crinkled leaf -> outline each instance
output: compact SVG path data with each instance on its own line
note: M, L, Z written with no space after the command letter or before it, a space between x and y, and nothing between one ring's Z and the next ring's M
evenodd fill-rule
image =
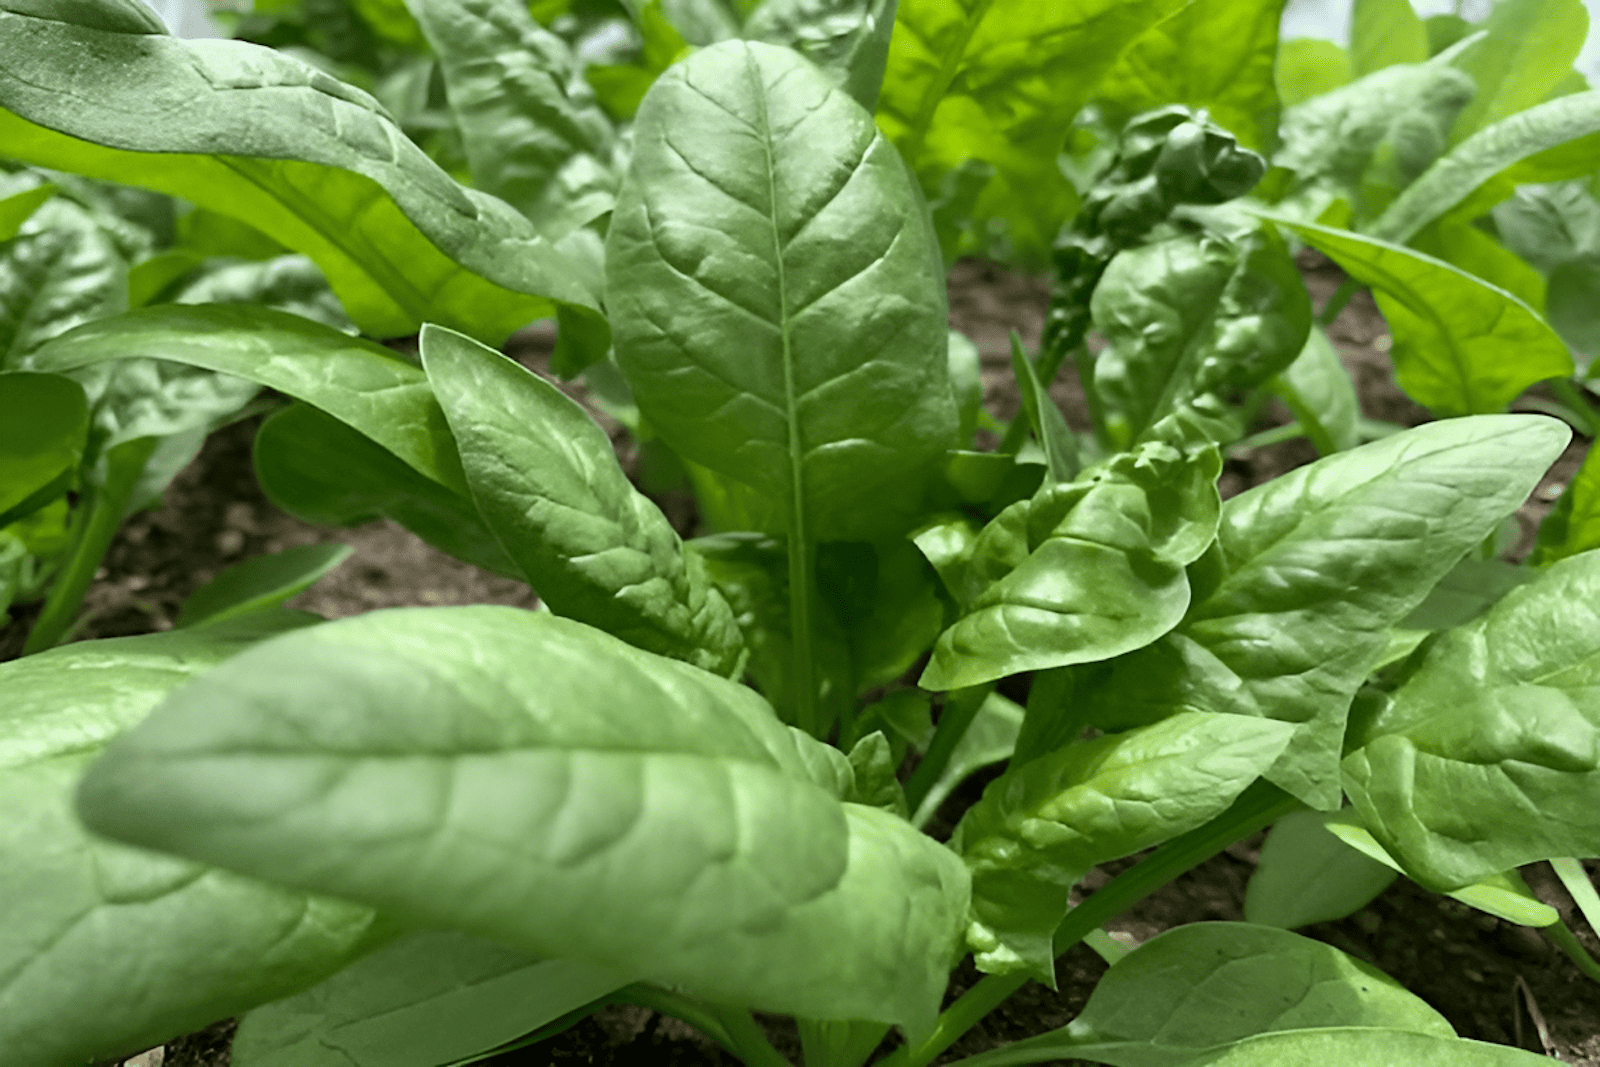
M1292 813L1278 820L1263 843L1257 867L1249 879L1243 910L1247 922L1287 929L1345 918L1366 906L1394 882L1398 872L1348 846L1326 829L1324 813L1305 811Z
M1380 309L1394 334L1392 353L1397 380L1410 396L1441 415L1498 412L1538 380L1569 376L1575 368L1563 342L1534 310L1511 294L1433 257L1384 241L1308 223L1285 223L1305 240L1337 262L1352 277L1373 288Z
M894 816L834 799L799 750L823 746L786 729L751 690L555 616L494 607L378 611L263 644L182 690L95 765L79 790L79 812L96 832L367 902L421 924L465 930L541 955L647 974L709 998L814 1017L898 1022L919 1033L931 1025L954 953L968 888L959 860ZM815 952L828 941L852 945L848 957Z
M848 756L854 775L854 787L846 798L852 802L883 809L904 818L909 814L904 790L896 777L898 763L894 758L889 740L880 730L865 735L852 748Z
M1213 535L1219 507L1215 483L1220 460L1210 447L1188 455L1162 443L1149 443L1085 472L1077 481L1046 486L1030 500L1009 506L940 570L963 612L957 622L941 635L919 684L926 689L959 689L1020 672L1106 659L1151 643L1179 622L1191 598L1184 567L1204 552Z
M1452 144L1543 102L1570 71L1587 35L1589 18L1582 0L1503 0L1494 4L1480 28L1487 34L1455 59L1452 65L1472 76L1478 91L1457 119L1451 133Z
M1033 0L995 0L983 3L950 3L943 0L901 0L877 114L879 123L931 193L942 177L972 159L995 168L978 207L980 215L1003 217L1018 253L1042 261L1062 221L1074 210L1077 197L1055 163L1072 121L1125 48L1148 29L1183 5L1181 0L1092 0L1071 4L1038 3Z
M1427 225L1472 197L1474 205L1470 215L1480 214L1503 196L1484 203L1472 194L1526 158L1600 130L1600 91L1589 91L1539 103L1484 128L1440 158L1415 180L1369 229L1372 237L1404 244ZM1512 191L1508 180L1502 181L1506 196Z
M1351 12L1350 41L1350 64L1356 77L1361 77L1390 65L1422 63L1430 57L1426 28L1408 0L1355 0Z
M650 90L634 127L635 151L607 236L608 293L619 362L653 428L681 455L758 490L784 517L781 533L812 539L850 539L904 528L920 502L922 474L953 440L958 422L949 384L945 303L933 236L910 175L869 114L806 61L787 49L741 40L705 49L668 70Z
M423 328L421 347L426 371L454 432L472 496L486 524L552 610L602 629L632 644L728 676L740 662L744 646L733 615L698 555L685 551L676 532L654 503L631 485L606 434L578 404L527 369L463 336L432 325Z
M290 314L249 306L209 305L146 308L90 324L52 342L29 358L30 369L66 372L108 361L140 357L168 360L233 374L312 403L383 446L422 474L465 496L466 486L445 419L421 369L387 348Z
M1285 724L1239 716L1184 713L1154 725L1069 746L1015 767L987 787L981 800L964 815L950 842L972 872L972 902L967 937L979 968L995 974L1023 970L1053 987L1053 934L1068 909L1068 891L1092 866L1154 846L1199 826L1221 812L1275 760L1293 732Z
M1194 0L1141 35L1121 56L1094 95L1129 114L1175 102L1206 109L1215 122L1232 132L1244 146L1265 152L1276 144L1280 105L1273 76L1284 0Z
M459 494L429 478L351 427L309 405L297 403L267 419L257 434L254 449L255 472L262 489L274 504L304 521L322 525L355 526L383 517L390 518L428 543L457 558L502 575L523 579L523 574L486 527L464 486Z
M115 245L82 207L59 196L38 210L22 226L17 237L0 245L0 369L19 369L25 356L49 339L86 322L127 310L128 264Z
M188 597L180 610L177 621L178 626L210 625L279 605L310 586L349 557L353 550L350 546L336 543L316 543L294 547L275 553L254 557L228 568Z
M1113 966L1097 985L1083 1011L1069 1026L973 1058L974 1067L1058 1059L1086 1059L1123 1067L1182 1067L1211 1063L1263 1034L1316 1032L1327 1027L1381 1027L1380 1033L1405 1033L1452 1039L1455 1033L1443 1016L1380 971L1330 946L1285 931L1250 924L1205 922L1185 925L1156 936ZM1321 1060L1282 1059L1272 1064L1347 1063L1340 1058ZM1378 1060L1387 1066L1412 1060Z
M284 255L257 262L233 263L217 267L182 285L171 296L171 302L180 304L245 303L274 308L311 319L346 333L356 333L355 329L321 271L310 259L299 255Z
M83 365L65 372L82 385L91 405L94 449L102 453L117 444L143 437L168 437L193 432L202 435L226 420L256 396L260 388L254 381L201 367L159 359L131 358Z
M1228 398L1265 381L1288 366L1303 349L1311 323L1310 301L1300 275L1281 240L1263 230L1236 242L1209 236L1171 238L1124 251L1113 258L1095 289L1091 304L1095 325L1105 333L1109 345L1094 361L1093 385L1111 441L1121 449L1147 437L1159 420L1193 405L1198 397Z
M1275 84L1283 107L1288 108L1330 92L1349 83L1353 76L1351 60L1346 50L1332 41L1314 38L1300 38L1280 42L1275 71Z
M613 167L614 135L610 122L596 104L567 43L535 22L522 0L409 0L437 58L476 187L504 199L534 223L539 232L553 241L612 209L617 180Z
M56 21L33 15L31 5L10 0L0 11L0 38L9 61L0 76L0 129L10 155L31 163L180 195L203 207L240 218L321 266L351 317L365 331L378 336L408 335L426 320L459 327L493 343L560 304L596 311L598 266L551 244L504 202L461 188L411 142L370 97L283 53L237 41L181 41L158 34Z
M1350 702L1389 642L1389 629L1405 619L1469 549L1479 544L1523 501L1569 438L1564 425L1537 415L1469 417L1433 423L1319 460L1232 498L1224 505L1215 550L1192 568L1194 604L1175 631L1152 646L1111 662L1080 686L1074 698L1086 702L1092 722L1112 729L1155 720L1186 709L1261 715L1296 724L1296 736L1267 778L1316 809L1333 809L1341 802L1338 766Z
M167 691L276 631L316 619L277 612L242 625L79 643L0 665L0 686L8 696L0 712L0 901L7 922L0 926L0 1063L8 1067L76 1067L88 1060L119 1058L306 986L343 965L371 934L372 912L362 907L290 891L195 864L105 841L86 834L71 810L72 791L83 767L106 740L143 718Z
M509 1042L618 988L627 977L571 961L538 959L508 947L452 931L425 931L406 935L310 989L248 1013L231 1043L231 1062L239 1067L436 1067L472 1057Z
M1283 373L1283 377L1314 415L1322 429L1326 431L1335 450L1346 450L1360 444L1360 410L1354 382L1324 330L1314 325L1308 332L1305 347Z
M887 61L889 47L896 20L897 0L768 0L758 6L743 28L743 36L791 47L834 76L854 99L869 111L876 108Z
M1436 890L1457 889L1498 871L1552 857L1600 854L1600 816L1592 799L1600 788L1600 654L1600 555L1590 553L1557 562L1532 582L1509 593L1480 620L1445 634L1366 731L1363 745L1344 759L1345 785L1363 822L1414 879Z
M80 385L59 375L19 372L0 374L0 528L6 527L65 493L82 457L89 424L88 404Z

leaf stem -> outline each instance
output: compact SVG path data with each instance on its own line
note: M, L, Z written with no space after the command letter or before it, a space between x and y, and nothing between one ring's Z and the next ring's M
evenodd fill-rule
M1058 374L1067 352L1058 348L1044 350L1033 365L1038 383L1048 399L1048 391ZM1032 419L1024 407L1011 421L996 451L1003 454L1015 454L1022 446L1031 428ZM1023 395L1025 405L1027 392L1024 388Z
M1564 921L1558 920L1555 924L1541 929L1545 936L1565 952L1584 974L1592 980L1600 982L1600 962L1594 958Z
M1319 326L1326 327L1331 325L1353 297L1365 286L1354 277L1347 277L1345 281L1337 288L1315 320Z
M645 983L637 983L625 987L601 1000L636 1004L678 1019L699 1030L733 1055L741 1055L737 1042L724 1023L720 1010L697 1000Z
M906 781L904 789L909 809L916 812L922 801L943 773L956 749L982 705L994 688L993 682L953 691L947 698L935 733L923 758Z
M792 1067L791 1062L774 1048L749 1011L743 1008L723 1005L713 1005L710 1010L721 1023L734 1044L734 1054L750 1067Z
M818 715L814 657L812 642L811 595L814 547L806 538L802 520L797 515L792 523L788 546L790 616L794 695L798 727L812 736L819 736L824 724L820 723Z
M1333 437L1300 392L1286 377L1279 375L1272 379L1270 389L1280 397L1321 456L1329 456L1340 450Z
M1550 859L1550 863L1590 926L1596 933L1600 933L1600 897L1579 860L1568 857Z
M103 485L89 487L73 521L73 537L66 563L53 585L24 645L23 655L30 655L56 646L68 636L85 594L91 584L120 525L145 464L159 442L159 437L145 437L119 444L106 453L107 471Z
M1058 957L1100 927L1175 878L1302 805L1296 799L1264 780L1258 780L1238 797L1229 809L1203 826L1171 840L1070 911L1055 932L1053 946ZM883 1067L925 1067L1029 980L1025 974L988 975L961 996L940 1017L933 1034L914 1048L907 1045L882 1062Z

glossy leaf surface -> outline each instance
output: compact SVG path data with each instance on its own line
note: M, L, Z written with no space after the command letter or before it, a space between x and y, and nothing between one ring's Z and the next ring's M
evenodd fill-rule
M925 468L953 442L958 422L949 383L944 296L933 236L906 167L860 106L794 52L755 42L726 42L697 53L659 78L638 114L633 160L607 235L608 292L619 361L645 416L677 453L753 488L780 510L785 526L803 540L867 537L909 522Z
M1233 498L1224 505L1215 549L1193 567L1194 605L1173 633L1151 647L1114 661L1085 681L1075 698L1088 703L1093 723L1114 729L1191 709L1265 716L1297 724L1295 738L1267 778L1315 808L1332 810L1341 800L1338 766L1349 704L1388 642L1388 629L1402 621L1453 566L1522 503L1569 438L1565 426L1541 416L1471 417L1434 423L1319 460Z
M1214 530L1219 506L1215 486L1219 459L1209 447L1189 456L1166 444L1150 443L1085 472L1076 481L1046 486L1030 500L1011 505L939 568L963 613L941 636L918 684L927 689L958 689L1020 672L1102 660L1147 645L1180 621L1191 597L1184 567L1205 551Z
M462 189L407 139L371 98L282 53L236 41L179 41L162 35L37 17L30 5L12 0L0 13L0 41L11 59L0 78L0 125L10 156L38 165L128 183L184 197L203 207L244 219L284 245L316 260L362 330L381 336L407 335L425 320L455 325L495 342L530 320L554 313L556 302L597 309L596 268L554 247L502 201Z
M1600 648L1595 604L1600 597L1600 556L1590 553L1557 562L1533 582L1511 592L1478 621L1446 633L1366 731L1363 744L1344 761L1346 787L1363 822L1415 880L1435 890L1454 890L1494 873L1540 859L1600 853L1600 821L1589 798L1600 785L1600 702L1595 699Z
M72 790L82 770L103 743L141 719L166 693L278 629L316 620L285 613L253 619L248 625L77 643L0 665L0 683L7 695L0 717L0 897L6 921L0 928L0 1063L8 1067L76 1067L86 1061L124 1056L304 987L343 965L368 937L373 914L365 908L287 890L177 859L104 841L85 832L72 812Z
M954 951L969 888L959 860L895 816L839 801L838 753L784 727L753 691L555 616L493 607L377 611L262 645L175 696L95 765L80 790L80 812L96 831L367 902L422 924L461 929L543 955L646 974L707 997L819 1018L874 1018L921 1030L931 1023ZM854 946L849 958L817 953L816 943L836 940Z
M1440 415L1501 412L1528 387L1541 380L1571 375L1574 367L1564 343L1533 309L1511 294L1432 257L1393 244L1308 223L1294 223L1289 227L1363 283L1371 286L1395 339L1391 354L1397 380L1410 396Z
M610 122L596 104L566 42L537 24L519 0L410 0L412 8L437 58L476 187L505 200L530 220L544 237L554 240L612 209L617 179L613 169L613 134Z
M1153 846L1199 826L1221 812L1275 760L1293 732L1284 724L1258 719L1187 712L1151 726L1066 747L1013 768L986 789L983 798L964 815L950 841L972 872L972 908L967 937L979 968L996 974L1023 970L1053 986L1053 935L1068 907L1068 890L1093 866Z
M231 1045L232 1063L240 1067L437 1067L471 1057L511 1041L616 989L625 979L604 970L560 960L539 960L517 950L452 931L409 933L309 990L250 1012L241 1023Z
M633 487L618 462L610 438L578 404L527 369L463 336L431 325L424 328L421 344L425 368L453 429L474 501L488 526L553 611L598 627L629 643L727 676L739 662L744 645L733 615L697 555L685 551L674 529L653 502Z

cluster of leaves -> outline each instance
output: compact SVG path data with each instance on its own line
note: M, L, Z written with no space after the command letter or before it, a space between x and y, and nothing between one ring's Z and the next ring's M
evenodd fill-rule
M613 18L507 0L368 0L354 10L386 45L335 60L383 79L416 59L460 149L455 177L372 95L290 55L246 42L173 41L136 0L0 0L0 142L18 163L182 197L197 206L166 235L117 251L105 186L26 183L0 203L19 338L0 361L0 490L8 536L48 566L40 523L62 530L59 623L0 671L0 1066L38 1067L122 1054L236 1013L235 1064L456 1065L546 1037L608 1002L631 1001L682 1017L749 1064L782 1063L749 1011L795 1015L809 1067L860 1067L899 1028L885 1064L922 1067L1028 979L1053 982L1053 959L1108 921L1209 854L1278 820L1250 894L1250 924L1184 926L1120 958L1072 1025L965 1062L1270 1063L1533 1063L1530 1053L1459 1039L1436 1013L1380 973L1282 929L1360 908L1394 871L1577 945L1516 875L1518 864L1600 855L1598 483L1578 479L1525 568L1493 559L1494 537L1571 437L1556 418L1504 411L1531 384L1574 372L1567 345L1533 304L1418 242L1505 250L1473 222L1531 174L1572 176L1600 122L1591 93L1486 108L1452 148L1383 124L1434 94L1388 84L1442 68L1490 85L1474 36L1294 105L1278 124L1277 3L1159 0L952 5L933 0L677 0L629 8L634 55L584 58L583 32ZM283 397L255 441L259 481L285 510L336 527L386 515L455 556L530 583L548 611L474 607L388 610L330 623L280 605L337 559L329 550L248 562L197 594L174 632L56 646L114 525L177 468L151 457L195 442L265 386ZM1059 271L1042 351L1012 350L1024 411L985 452L976 349L948 328L942 263L977 247ZM1321 248L1379 294L1401 384L1445 418L1410 431L1364 424L1290 255L1290 239ZM684 469L706 530L687 542L625 475L605 434L573 400L492 348L537 317L558 321L557 372L584 376L624 423ZM224 274L197 233L225 218L315 263L353 332L255 291L240 305L182 298ZM1324 457L1223 503L1219 459L1269 392L1284 396ZM1006 762L944 843L920 829L968 774ZM1091 404L1090 432L1070 429L1047 389L1069 355ZM1068 893L1093 866L1156 848L1076 909ZM277 9L284 44L317 47L311 1ZM940 1013L950 969L969 951L987 977ZM1328 139L1379 114L1354 163ZM80 259L103 246L114 286L81 282ZM376 342L417 334L416 357Z

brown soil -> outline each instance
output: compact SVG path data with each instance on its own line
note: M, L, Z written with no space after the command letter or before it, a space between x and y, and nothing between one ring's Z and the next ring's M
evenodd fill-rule
M111 636L171 628L182 600L225 566L250 556L304 543L337 540L354 546L355 555L293 604L334 619L388 606L493 603L532 607L537 601L525 585L482 572L432 549L390 522L337 532L310 527L278 512L260 495L248 461L253 424L245 423L214 434L198 460L172 484L163 506L126 522L88 599L82 637ZM1581 1067L1600 1067L1600 990L1537 934L1478 913L1401 880L1357 916L1303 930L1375 964L1441 1011L1464 1037L1524 1046ZM733 1060L684 1024L635 1006L610 1006L548 1042L490 1060L496 1065L599 1064L614 1067L731 1064ZM986 406L1005 419L1018 404L1010 376L1007 331L1016 327L1031 351L1037 344L1048 289L1044 281L977 263L961 263L951 276L951 323L978 343L983 359ZM1241 919L1244 889L1260 846L1242 842L1181 878L1110 925L1138 942L1183 922ZM1106 965L1082 945L1057 963L1058 992L1031 983L940 1059L944 1062L1063 1025L1080 1010ZM1369 296L1363 292L1338 317L1330 334L1355 379L1365 416L1411 426L1429 417L1396 388L1386 356L1388 331ZM1228 458L1223 489L1230 495L1316 458L1308 442L1296 440ZM226 1067L231 1021L167 1045L164 1067ZM1537 522L1581 460L1586 442L1576 442L1520 514L1525 553ZM1549 869L1540 863L1524 871L1540 895L1560 908L1593 950L1600 947ZM1343 279L1338 270L1315 253L1302 253L1301 266L1318 307ZM1050 390L1076 429L1088 427L1082 393L1068 368ZM33 610L18 608L12 625L0 631L0 660L16 655ZM550 334L522 334L513 354L532 366L548 357ZM981 775L947 801L947 815L974 801L987 779ZM769 1020L776 1045L797 1058L798 1042L782 1020ZM692 524L681 495L662 500L680 529ZM978 979L968 960L953 976L952 997ZM1092 873L1081 888L1092 892L1131 860ZM1274 405L1258 429L1288 421L1287 413ZM634 458L622 434L606 420L627 461Z

